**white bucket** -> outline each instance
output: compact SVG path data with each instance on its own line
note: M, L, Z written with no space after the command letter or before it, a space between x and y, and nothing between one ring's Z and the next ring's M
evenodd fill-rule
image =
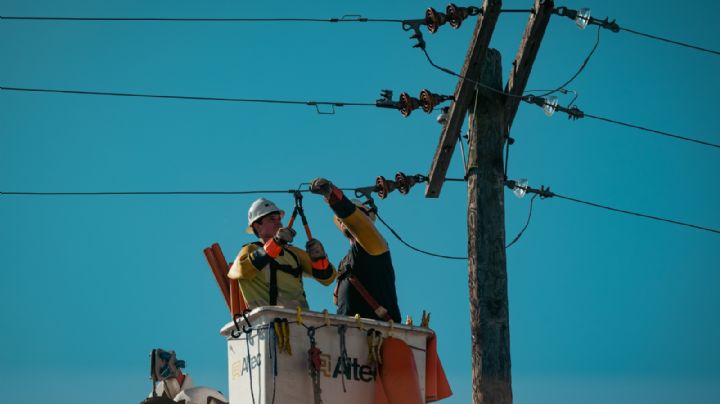
M297 323L297 313L291 310L273 306L256 308L247 315L251 327L242 319L238 319L238 325L249 333L238 333L235 324L231 322L221 329L221 334L228 338L229 403L236 404L254 403L259 404L315 404L313 385L309 365L310 338L307 330L314 328L315 346L321 350L320 396L324 403L366 404L373 402L375 366L369 363L367 330L372 329L382 332L383 339L390 335L406 342L413 351L422 398L425 396L425 353L428 339L432 334L430 328L396 325L391 328L387 322L336 315L325 315L314 312L302 312L302 324ZM275 318L288 319L292 356L276 348L274 330L270 332ZM347 366L342 370L340 326L345 326L345 346L347 354ZM230 334L234 331L240 335L236 338Z

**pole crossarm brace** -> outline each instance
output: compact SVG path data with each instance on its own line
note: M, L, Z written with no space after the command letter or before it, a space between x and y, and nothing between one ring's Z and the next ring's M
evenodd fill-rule
M425 196L429 198L438 198L448 169L468 107L475 91L475 85L472 81L479 81L480 70L488 48L501 8L502 0L484 0L482 8L483 12L479 14L471 41L454 95L455 102L453 102L448 113L447 123L444 125L431 167L425 192Z
M531 72L532 67L554 8L554 2L551 0L535 0L533 11L530 14L520 46L513 63L512 67L505 90L508 95L506 101L505 111L506 123L505 127L509 129L512 125L514 118L516 114L524 91Z

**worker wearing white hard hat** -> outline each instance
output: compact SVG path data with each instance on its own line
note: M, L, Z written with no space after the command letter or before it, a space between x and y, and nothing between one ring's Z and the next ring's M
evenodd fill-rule
M328 259L321 242L313 238L307 242L305 250L291 245L296 233L293 229L283 226L282 222L285 212L269 199L261 198L253 202L248 211L248 224L245 232L256 235L260 241L244 245L227 274L229 278L238 280L244 298L250 309L261 306L276 305L293 309L297 307L308 308L302 281L303 276L311 277L326 286L334 282L337 272Z

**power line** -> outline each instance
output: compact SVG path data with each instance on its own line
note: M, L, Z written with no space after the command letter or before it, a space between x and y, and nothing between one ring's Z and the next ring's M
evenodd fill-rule
M720 148L720 144L716 144L701 140L650 128L620 121L587 113L574 106L569 108L561 106L556 103L550 103L544 98L528 95L523 97L523 101L540 106L551 114L558 111L568 114L569 118L575 120L586 117L640 130L645 132L652 133L674 138L680 140L691 142L711 147Z
M720 234L720 230L696 225L674 220L646 214L616 208L582 200L553 193L553 196L559 198L607 210L626 214L650 219L697 229Z
M627 28L620 27L620 30L628 32L636 35L645 37L668 43L701 51L713 54L720 55L720 51L709 49L686 43L665 38L645 33L640 32Z
M339 18L182 18L150 17L60 17L38 16L0 16L0 20L41 21L92 21L115 22L300 22L323 23L367 22L388 23L401 23L405 20L393 19L380 19L366 18L359 15L345 15Z
M509 189L514 190L520 189L527 193L532 193L541 197L542 199L555 197L586 205L611 211L654 220L668 223L697 229L720 234L720 230L688 223L647 214L612 207L593 202L586 201L571 197L560 195L551 191L549 187L541 186L539 190L528 186L521 186L515 181L509 180L504 183Z
M599 120L615 124L632 128L673 138L690 142L692 142L716 148L720 148L720 144L716 144L700 140L666 132L641 126L623 122L607 118L584 113L584 116L590 118Z
M573 81L577 78L584 69L598 47L600 40L600 27L598 27L597 32L596 41L593 47L582 63L580 67L574 75L569 79L554 90L550 90L539 96L544 97L550 95L563 89ZM531 91L527 91L524 93L528 93Z
M450 256L439 254L434 253L415 247L403 240L397 232L391 227L375 212L377 218L399 241L405 245L413 250L421 253L427 255L440 258L456 260L466 260L469 258L465 256Z
M8 91L29 92L56 93L82 95L114 96L121 97L133 97L144 98L167 99L192 100L249 103L258 103L285 104L315 106L319 113L321 111L317 108L322 105L332 106L334 111L334 107L353 106L369 106L376 107L375 103L315 101L282 100L272 99L261 99L239 98L217 97L192 96L176 95L167 95L132 93L86 91L78 90L66 90L52 89L30 88L10 87L0 86L0 90Z
M85 22L97 21L102 22L239 22L243 23L250 22L282 22L321 23L346 23L350 22L371 23L407 23L414 20L368 18L352 14L354 15L345 15L339 18L193 18L151 17L71 17L37 16L0 16L0 20L31 21L52 21ZM720 51L710 49L626 28L620 27L614 22L600 20L590 17L589 22L596 25L600 28L610 29L614 32L623 31L648 38L713 54L720 55ZM534 11L527 9L504 9L500 12L509 13L524 13ZM564 7L559 7L554 10L555 14L565 15L569 12L577 12ZM565 13L558 13L558 9L564 9Z
M713 147L720 148L720 144L716 144L667 132L606 118L586 113L580 110L576 107L565 108L558 105L548 104L546 99L537 96L529 95L525 95L521 96L498 90L483 83L473 80L468 79L457 73L451 70L435 64L424 47L420 47L430 64L437 69L446 73L469 81L478 86L500 95L519 98L526 102L538 105L542 107L548 106L556 110L570 114L570 118L577 119L586 117L620 125L681 140L692 142ZM578 72L568 81L562 86L554 90L549 91L545 95L562 90L564 86L570 83L583 69L597 47L597 41L595 46L588 56ZM599 31L598 33L598 40L599 42Z
M14 191L0 191L0 195L27 196L149 196L158 195L156 196L167 195L177 196L184 195L238 195L261 194L271 194L288 193L292 194L296 192L310 192L307 190L254 190L250 191L103 191L81 192L66 192L62 191L54 192Z
M518 98L524 98L524 96L511 94L504 91L498 90L488 85L476 80L470 79L447 68L438 65L434 63L424 46L418 46L423 52L426 57L427 61L434 67L439 70L445 73L468 81L478 86L500 95Z
M509 248L518 241L528 227L532 216L532 212L533 206L534 201L538 195L534 194L530 201L530 204L528 216L525 225L512 241L504 248L508 249Z
M293 194L297 192L304 193L310 192L309 189L303 189L303 186L311 184L302 182L296 189L282 190L245 190L207 191L83 191L79 192L57 191L42 192L30 191L0 191L0 195L19 196L175 196L198 195L239 195L262 194L281 194L286 193ZM346 188L338 188L343 191L351 191L371 189L372 187L355 188L345 187ZM446 181L464 181L463 179L453 178L447 178ZM370 192L376 192L375 190Z
M574 10L567 7L556 7L552 12L557 15L564 16L575 21L578 26L582 28L588 25L598 25L599 28L607 29L613 32L625 31L637 35L676 45L693 49L713 54L720 55L719 51L705 48L694 45L649 34L621 27L617 24L615 20L610 21L607 17L601 20L590 16L590 9L586 9Z

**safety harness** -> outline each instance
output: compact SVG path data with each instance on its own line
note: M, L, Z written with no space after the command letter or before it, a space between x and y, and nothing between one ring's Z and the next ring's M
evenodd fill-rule
M278 263L275 259L272 259L269 264L270 268L269 302L270 305L277 305L278 290L277 272L281 271L289 274L296 278L300 277L302 273L302 268L301 268L297 257L293 252L288 249L283 249L282 254L287 253L295 260L295 268L291 265ZM252 243L262 247L262 243L258 242Z
M292 251L284 248L282 254L286 252L295 260L295 267L285 264L280 264L273 259L270 262L269 305L277 305L278 290L277 272L281 271L289 274L296 278L300 278L302 274L302 270L297 257ZM287 227L291 229L299 213L309 241L312 237L311 232L302 205L302 194L298 191L294 191L295 205ZM263 246L262 242L255 242L256 245Z

